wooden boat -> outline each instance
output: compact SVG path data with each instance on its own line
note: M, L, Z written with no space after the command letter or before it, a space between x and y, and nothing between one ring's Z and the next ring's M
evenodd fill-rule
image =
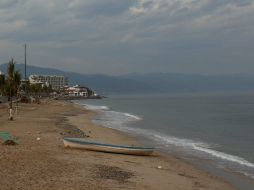
M122 145L108 144L99 142L86 140L81 138L64 138L63 140L65 148L75 148L84 149L88 150L105 152L122 154L139 155L151 155L154 149L155 148L145 147L134 146Z

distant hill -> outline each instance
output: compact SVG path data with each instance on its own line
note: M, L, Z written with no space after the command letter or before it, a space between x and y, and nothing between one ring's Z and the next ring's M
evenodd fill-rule
M225 76L209 76L194 74L163 73L133 74L124 75L120 76L110 76L101 74L89 75L72 72L67 72L56 69L38 67L34 66L27 66L27 75L36 74L49 74L64 75L69 77L69 81L70 85L79 84L87 86L104 95L113 94L135 94L158 93L182 93L201 92L232 91L237 91L241 92L246 91L253 91L254 87L254 76L231 75ZM22 76L24 76L24 64L16 64L16 68L22 73ZM6 72L7 64L2 64L0 67L0 71Z

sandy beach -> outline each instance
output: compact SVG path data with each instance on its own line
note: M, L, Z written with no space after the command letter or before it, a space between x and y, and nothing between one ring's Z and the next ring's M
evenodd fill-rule
M233 188L227 183L216 177L210 175L175 157L156 152L151 156L133 156L64 148L62 139L65 137L83 137L92 140L97 140L109 143L118 143L122 144L135 145L139 144L137 140L121 132L92 124L90 119L95 113L70 103L62 101L50 101L39 104L21 104L17 115L14 115L14 121L8 121L8 109L5 105L0 105L0 131L7 131L18 140L19 144L14 146L0 145L0 189L6 190L13 189L57 189L66 190L93 189L116 189L161 190L208 190L232 190Z

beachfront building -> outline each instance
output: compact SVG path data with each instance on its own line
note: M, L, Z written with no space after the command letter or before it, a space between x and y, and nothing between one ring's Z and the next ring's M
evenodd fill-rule
M76 86L69 87L65 89L65 91L68 96L75 97L88 97L89 95L89 88L82 86L78 85L74 85Z
M58 90L62 89L66 86L68 86L68 77L64 76L52 75L31 75L30 74L29 79L30 84L42 84L49 86L49 85L53 88L51 89Z

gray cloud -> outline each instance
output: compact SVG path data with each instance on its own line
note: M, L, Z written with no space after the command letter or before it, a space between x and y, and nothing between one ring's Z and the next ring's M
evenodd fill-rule
M0 10L3 9L9 8L10 7L14 5L19 1L17 0L1 0L0 3Z
M130 72L149 72L153 71L176 72L217 73L234 73L238 72L253 73L250 68L254 69L253 61L254 57L252 52L254 35L254 0L132 0L128 1L122 0L109 0L105 1L95 0L57 0L53 1L47 0L1 0L0 5L0 61L5 62L12 56L17 57L18 61L23 61L22 44L28 43L31 64L87 73L99 73L118 74Z

